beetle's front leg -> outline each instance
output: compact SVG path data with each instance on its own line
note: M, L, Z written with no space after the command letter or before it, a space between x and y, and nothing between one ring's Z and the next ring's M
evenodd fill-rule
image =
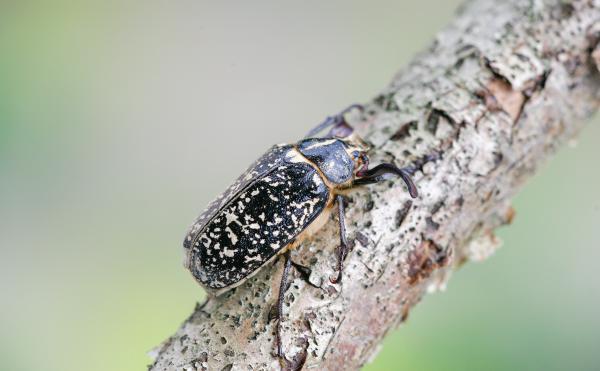
M336 278L332 279L330 277L330 281L335 284L341 281L343 268L343 264L349 249L349 246L346 235L345 214L344 197L340 195L336 195L336 200L338 207L338 217L339 225L340 241L340 245L338 248L338 273Z
M305 138L309 138L313 137L320 132L329 127L333 127L327 135L327 137L346 137L352 133L353 129L346 122L344 118L345 114L354 109L363 110L363 106L359 104L353 104L334 116L327 117L326 120L321 123L312 129L306 134Z

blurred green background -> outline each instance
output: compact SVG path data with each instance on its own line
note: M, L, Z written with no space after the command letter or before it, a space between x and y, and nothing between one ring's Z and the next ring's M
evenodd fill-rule
M350 103L369 100L451 19L459 1L411 1L330 2L190 1L51 2L0 2L0 370L143 370L150 361L145 353L172 333L204 294L182 267L181 239L198 212L270 144L295 140L323 118ZM390 334L377 359L366 370L600 370L600 282L597 275L600 258L600 174L598 167L600 129L598 116L582 133L576 146L566 147L535 177L515 200L516 223L499 231L506 244L489 261L468 265L455 274L446 292L426 297L401 329Z

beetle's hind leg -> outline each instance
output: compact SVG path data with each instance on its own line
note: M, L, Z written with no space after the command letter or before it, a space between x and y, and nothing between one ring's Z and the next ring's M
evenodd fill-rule
M353 182L353 185L363 185L377 183L389 179L384 175L391 174L398 175L405 183L412 198L418 197L418 190L411 177L411 175L415 172L412 167L406 168L399 168L392 163L382 163L371 169L365 170L360 172L360 177Z
M277 306L277 322L276 337L277 355L280 359L280 361L285 362L285 359L282 347L282 343L281 339L283 311L284 297L288 284L288 277L291 267L292 263L289 250L284 255L285 261L280 283Z
M335 279L330 278L330 280L333 284L340 282L342 278L343 264L349 250L349 246L346 235L345 214L344 197L340 195L336 195L336 201L338 205L338 217L339 225L340 241L340 245L338 248L338 264L337 275Z
M363 106L359 104L353 104L348 107L336 115L327 117L324 121L312 129L306 134L305 138L310 138L314 136L327 128L332 127L326 137L347 137L353 132L353 128L349 125L347 123L344 117L344 115L354 109L363 110Z
M291 361L286 358L283 350L282 339L282 324L284 300L285 293L289 286L288 277L292 266L296 266L296 264L292 261L289 250L283 255L285 260L282 274L280 284L277 303L277 310L276 345L276 352L281 366L283 370L300 370L303 366L306 360L306 350L308 346L308 342L305 342L304 347L304 351L295 355Z
M289 286L288 278L292 266L298 269L302 276L303 275L307 274L305 268L293 262L290 255L290 251L286 251L283 255L284 259L284 265L281 278L277 301L276 312L276 319L277 323L276 328L276 354L279 360L282 370L300 370L303 366L306 360L306 350L308 346L308 342L304 340L303 351L295 355L292 360L288 360L285 356L283 349L282 338L282 325L284 301L285 293Z

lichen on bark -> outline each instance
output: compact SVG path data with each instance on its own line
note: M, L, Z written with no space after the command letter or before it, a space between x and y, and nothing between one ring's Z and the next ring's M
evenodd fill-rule
M285 317L283 321L283 343L290 367L356 370L373 357L386 333L407 319L408 313L424 294L444 287L452 270L468 261L486 259L500 244L493 231L515 217L509 201L528 177L563 143L574 136L582 126L582 121L596 110L600 101L600 5L598 1L509 1L477 0L466 3L450 26L438 34L432 46L394 77L393 82L368 104L364 112L350 118L358 133L373 146L372 162L392 161L400 165L419 164L415 178L421 196L413 202L401 184L393 181L356 190L350 197L347 212L347 233L354 246L346 261L342 283L331 284L336 268L337 226L333 221L291 254L294 261L311 269L308 279L295 271L285 295ZM159 347L151 370L267 370L280 368L274 353L276 323L271 314L276 301L282 264L276 262L236 289L199 305L176 333ZM442 154L440 160L425 162L419 160L432 153Z

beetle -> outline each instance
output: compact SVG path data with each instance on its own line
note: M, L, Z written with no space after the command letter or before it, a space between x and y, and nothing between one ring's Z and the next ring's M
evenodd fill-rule
M218 295L241 284L280 255L286 257L280 284L277 307L277 354L283 361L280 332L284 293L288 274L292 264L289 251L322 227L337 206L340 237L338 252L337 276L329 279L335 284L341 281L344 260L348 252L348 243L346 235L344 195L354 187L388 180L388 174L396 174L404 181L412 198L418 197L417 189L410 176L414 173L414 168L399 168L392 163L384 163L369 169L368 145L358 137L344 119L346 113L354 108L363 109L358 105L353 105L338 114L329 118L309 132L305 138L294 144L283 144L274 146L255 162L228 188L202 212L189 229L183 244L185 253L184 265L198 282L211 294ZM314 136L328 127L332 128L324 138Z

